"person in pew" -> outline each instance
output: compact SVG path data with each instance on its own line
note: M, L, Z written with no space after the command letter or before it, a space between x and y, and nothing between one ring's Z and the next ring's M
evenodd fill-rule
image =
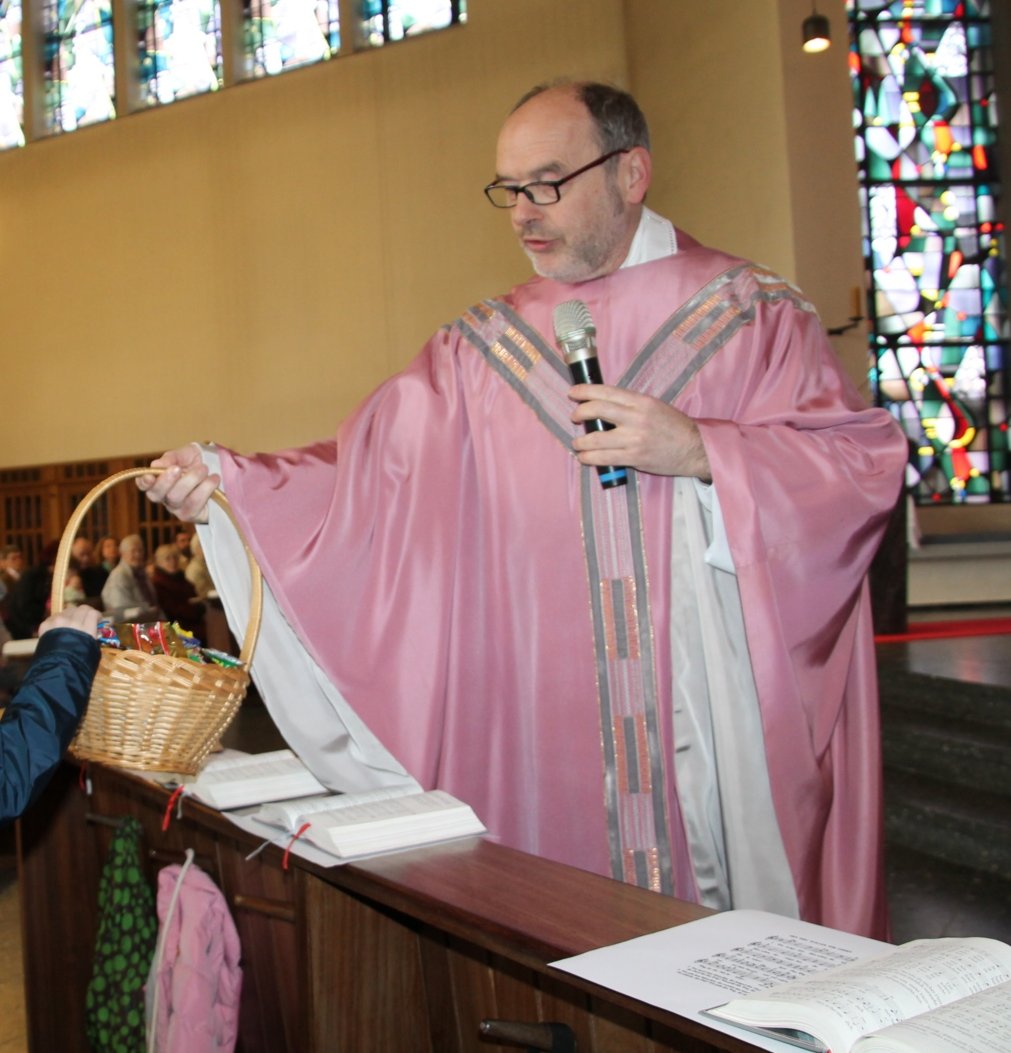
M146 568L146 549L140 535L133 534L124 537L120 543L120 560L109 574L101 594L102 607L110 620L140 622L164 620L164 613L159 606L157 597Z
M4 591L4 596L0 601L0 616L6 609L6 597L14 588L24 569L24 554L18 545L6 545L0 551L0 584Z
M191 540L191 556L186 565L184 573L186 578L193 587L197 596L203 600L213 593L216 595L214 582L210 575L198 536L194 534Z
M70 566L78 571L85 597L90 601L99 602L103 588L108 578L109 571L96 561L95 554L95 548L91 540L85 537L79 536L72 541Z
M177 623L184 629L193 634L202 642L206 642L207 635L204 604L198 600L196 590L180 567L181 555L175 544L166 544L157 547L154 554L154 565L150 578L160 607L168 620Z
M40 625L47 616L54 568L59 548L59 539L54 539L44 545L37 561L20 575L9 595L7 611L5 618L8 628L15 639L26 639L36 636Z
M35 801L48 781L73 737L85 709L100 657L97 635L99 612L92 607L80 606L53 615L40 625L38 646L23 679L0 718L0 824L17 818Z
M192 556L191 545L194 534L187 530L178 530L175 535L174 543L179 555L179 570L185 570Z
M538 275L504 295L476 305L434 335L413 363L365 400L332 440L274 454L245 456L224 448L191 444L163 454L137 485L179 517L194 522L234 629L243 625L241 548L209 495L221 484L269 584L264 628L252 671L276 724L321 780L341 790L411 779L465 799L503 844L719 909L757 907L876 937L886 936L877 694L867 571L902 483L906 441L887 411L867 408L842 370L812 305L787 280L753 263L705 247L644 205L653 172L648 127L633 97L605 84L560 82L535 88L515 105L499 133L494 178L483 193L505 218ZM592 329L604 383L573 383L559 344L590 344Z
M119 542L115 537L106 536L98 540L95 546L96 564L104 570L107 576L119 561Z

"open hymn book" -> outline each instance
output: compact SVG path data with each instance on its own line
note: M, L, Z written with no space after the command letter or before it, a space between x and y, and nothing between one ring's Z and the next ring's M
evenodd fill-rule
M1011 1053L1011 947L995 940L974 938L916 941L899 947L850 933L762 911L737 908L552 963L553 967L733 1036L755 1048L776 1053L796 1053L798 1048L836 1053Z
M187 793L220 810L256 805L260 806L245 817L309 841L324 852L344 861L387 851L430 844L487 831L470 807L442 790L422 791L414 785L343 794L329 792L290 749L255 755L239 754L212 759L192 782L186 784Z
M1011 1049L1011 947L995 940L980 938L945 938L914 941L874 956L739 998L709 1010L709 1014L809 1050L833 1053L1009 1053Z
M230 750L211 757L195 778L185 782L186 793L219 810L226 810L280 799L327 793L327 788L320 783L295 753L288 748L259 754L248 754Z

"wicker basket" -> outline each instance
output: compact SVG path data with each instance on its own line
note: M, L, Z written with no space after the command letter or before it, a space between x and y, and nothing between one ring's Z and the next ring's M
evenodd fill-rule
M249 684L249 667L259 630L262 607L262 577L253 555L243 541L251 576L251 597L248 623L240 654L243 668L226 668L168 655L152 655L136 650L116 650L104 647L86 713L70 748L72 756L137 770L168 771L194 775L238 711ZM72 544L87 511L98 497L118 483L158 471L148 467L121 471L94 487L77 506L62 536L54 572L51 605L54 614L63 609L63 588L69 565ZM238 532L238 525L224 496L216 492L213 499L224 509Z

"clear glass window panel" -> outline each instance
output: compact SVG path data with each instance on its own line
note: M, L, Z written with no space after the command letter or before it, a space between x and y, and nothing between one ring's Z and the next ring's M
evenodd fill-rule
M454 24L466 22L466 0L359 0L359 17L358 38L362 46L379 46L430 31L446 28Z
M145 105L165 104L189 96L215 90L222 86L222 63L219 0L141 0L138 9L138 69L141 99Z
M248 75L255 78L274 74L327 59L338 52L340 47L340 26L338 0L244 0L244 25Z
M22 25L21 0L0 0L0 150L24 145L23 112Z
M45 68L45 103L47 130L51 133L64 132L115 117L114 90L113 30L111 0L51 0L43 5Z

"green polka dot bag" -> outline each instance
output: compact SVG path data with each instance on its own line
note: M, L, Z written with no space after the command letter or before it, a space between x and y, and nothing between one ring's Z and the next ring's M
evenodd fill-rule
M153 892L141 866L142 827L137 819L129 817L120 821L113 838L99 884L99 920L92 976L86 992L86 1034L93 1053L145 1053L144 988L156 944L158 923Z

